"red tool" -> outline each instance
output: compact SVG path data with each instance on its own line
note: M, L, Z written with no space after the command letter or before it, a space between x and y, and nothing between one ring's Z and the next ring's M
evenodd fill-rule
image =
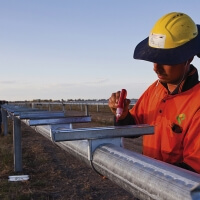
M119 117L122 115L124 107L124 100L126 99L127 93L126 89L122 89L120 94L120 98L119 99L117 108L116 113L116 121L118 121Z

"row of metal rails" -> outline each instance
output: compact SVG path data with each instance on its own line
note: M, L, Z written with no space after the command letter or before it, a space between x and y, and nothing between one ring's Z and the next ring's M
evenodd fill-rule
M64 112L57 112L41 110L13 105L5 104L2 107L2 122L4 129L4 135L7 135L8 118L12 119L13 123L13 128L14 170L17 172L22 170L21 123L22 122L31 127L36 131L49 139L68 152L85 162L95 170L99 174L105 176L118 185L130 193L135 197L139 199L176 200L186 200L191 199L195 200L200 199L200 175L160 161L150 158L138 153L123 148L122 137L134 137L146 134L153 134L154 130L154 126L144 125L118 126L83 128L73 128L74 123L88 123L92 120L90 116L66 116Z

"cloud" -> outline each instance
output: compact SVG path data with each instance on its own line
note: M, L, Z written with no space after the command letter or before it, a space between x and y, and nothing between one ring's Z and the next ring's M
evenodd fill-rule
M106 83L110 80L106 78L99 78L101 79L97 79L89 81L83 82L85 84L96 84L94 85L98 84L101 84Z
M5 85L10 84L8 85L13 84L18 84L19 82L15 80L7 81L8 80L4 81L0 81L0 84L7 84Z
M92 87L96 87L96 86L104 84L109 82L109 79L103 78L105 79L101 78L103 79L98 79L87 81L83 80L81 81L65 82L46 83L41 85L40 84L38 89L59 89L74 88L88 86Z

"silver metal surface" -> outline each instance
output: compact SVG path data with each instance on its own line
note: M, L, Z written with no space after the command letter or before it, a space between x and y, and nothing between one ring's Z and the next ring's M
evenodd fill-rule
M22 119L45 119L59 117L65 117L65 113L63 112L58 112L42 111L36 111L32 112L25 112L19 113L19 118Z
M93 154L96 149L101 145L106 144L113 144L113 145L121 147L122 145L122 140L119 136L119 138L108 138L98 139L92 140L88 140L88 160L92 161L93 159Z
M22 155L21 138L21 122L18 118L14 117L13 122L13 139L14 155L14 171L17 172L21 172L22 170Z
M92 163L96 171L105 176L118 185L123 188L130 193L135 197L142 200L163 200L161 199L170 200L197 200L200 194L199 186L200 182L200 175L180 168L142 155L112 144L109 144L109 140L103 142L105 144L97 145L94 150ZM80 140L76 141L72 141L56 142L56 144L79 159L85 162L90 166L91 161L88 158L88 149L90 145L88 140ZM39 132L50 140L50 126L46 127L41 126L37 126L35 130Z
M26 121L28 121L28 125L30 126L45 125L58 124L62 124L79 123L89 122L91 121L91 117L87 116L74 116L72 117L64 117L60 118L44 119L31 119Z
M93 165L97 171L107 177L112 181L116 183L126 190L132 193L136 197L140 199L173 200L186 200L193 199L191 192L196 189L196 196L200 194L200 190L197 190L196 188L199 188L200 178L200 174L194 173L172 165L165 163L119 147L115 146L111 144L105 144L96 149L93 155Z
M192 200L199 200L200 198L200 184L196 187L195 187L191 190L191 194Z
M6 109L8 113L9 112L11 113L15 116L18 115L22 112L29 111L35 112L33 111L38 111L38 109L34 109L26 107L17 106L7 105L2 105L2 108Z
M68 141L73 140L92 139L112 138L117 137L134 137L144 135L153 134L154 132L154 128L153 126L145 125L130 125L126 126L120 126L100 127L87 128L71 129L62 129L62 128L55 130L57 129L52 130L52 139L55 141Z
M36 112L39 110L35 109L31 109L25 108L27 109L20 109L12 111L10 112L14 115L12 116L18 116L23 112L31 112L29 111L34 112L35 111Z

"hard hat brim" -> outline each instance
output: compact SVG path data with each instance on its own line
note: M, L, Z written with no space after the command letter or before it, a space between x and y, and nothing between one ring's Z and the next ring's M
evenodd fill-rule
M148 43L148 37L139 43L135 48L133 58L136 59L149 61L155 63L170 65L173 65L182 63L186 61L196 55L200 55L200 25L197 25L198 31L198 35L193 39L183 45L179 46L179 47L168 49L154 48L149 46Z

